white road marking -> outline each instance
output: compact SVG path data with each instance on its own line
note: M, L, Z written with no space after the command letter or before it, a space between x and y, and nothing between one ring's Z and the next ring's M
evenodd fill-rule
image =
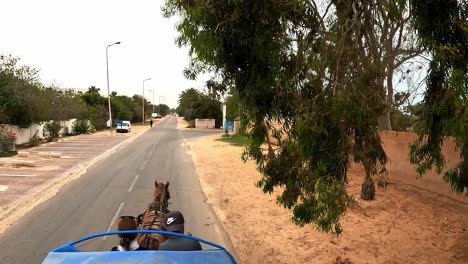
M0 176L7 177L33 177L37 175L33 174L0 174Z
M152 149L147 157L147 158L144 162L142 166L141 165L140 170L143 170L145 168L147 163L151 157L154 151L157 146L156 144Z
M5 191L9 188L8 186L4 185L0 185L0 192Z
M146 159L140 168L140 170L143 170L145 167L148 161L148 159Z
M107 230L107 232L110 232L111 229L118 216L124 205L124 203L122 202L116 212ZM104 235L103 240L106 240L107 238L107 236L105 236Z
M136 182L139 177L139 175L137 174L134 180L128 190L128 192L131 192Z

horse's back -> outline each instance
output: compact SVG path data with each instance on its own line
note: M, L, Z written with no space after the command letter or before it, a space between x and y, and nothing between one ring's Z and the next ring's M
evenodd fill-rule
M139 229L142 230L156 230L165 231L163 223L164 214L156 210L148 210L143 220ZM159 245L165 241L166 237L160 234L139 234L137 240L138 244L143 247L150 249L155 249L153 250L159 249Z

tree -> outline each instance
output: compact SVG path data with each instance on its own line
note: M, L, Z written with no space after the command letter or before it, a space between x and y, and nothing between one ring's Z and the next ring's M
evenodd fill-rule
M341 233L339 221L350 201L346 189L348 165L353 162L364 166L365 178L361 191L362 199L373 199L375 195L373 176L380 177L379 183L385 183L387 157L383 149L378 128L382 116L388 115L389 101L395 97L385 89L384 80L392 82L391 73L400 60L404 61L410 54L405 52L384 56L381 44L391 45L404 40L405 27L399 26L407 20L407 1L331 0L324 9L318 7L316 1L290 0L238 1L211 1L167 0L164 8L165 16L179 16L177 45L190 47L191 62L184 74L191 79L204 72L214 73L211 87L223 92L231 89L239 95L246 124L250 125L251 143L243 157L255 160L263 176L257 185L270 194L276 186L284 189L277 202L293 211L293 221L301 225L312 223L322 230ZM452 117L466 118L462 91L466 91L466 50L466 6L453 8L463 1L452 1L446 6L438 0L427 9L424 1L412 0L412 9L419 14L427 13L422 24L416 23L416 28L426 34L426 48L432 49L439 62L432 65L435 74L429 82L436 83L434 92L428 92L424 117L428 128L421 135L419 146L414 147L412 160L427 169L427 164L444 165L440 156L440 145L444 136L455 134L462 149L464 160L468 157L468 147L462 142L468 142L464 136L465 127ZM448 176L449 182L467 183L462 176L468 166L462 163L459 168ZM444 6L440 13L448 13L434 24L428 21L433 13L439 13L438 5ZM448 94L440 93L450 81L458 89ZM381 28L376 21L386 21L396 24ZM271 121L281 121L281 129L273 127ZM181 102L181 114L191 102ZM425 136L429 134L429 147L425 146ZM385 35L385 30L400 32ZM375 38L384 34L386 41ZM384 51L391 53L394 47L390 47ZM443 27L448 27L447 32L441 32ZM405 14L404 18L395 14Z
M75 117L83 111L83 104L79 97L72 91L61 90L56 87L46 87L40 83L37 75L39 71L27 66L18 66L19 59L11 56L0 56L0 122L15 124L23 127L27 127L34 122L48 121L52 119L57 120L63 120Z
M215 119L215 123L216 127L220 127L222 120L221 103L219 100L218 96L212 93L203 93L193 88L191 88L182 92L179 96L179 105L176 110L179 116L183 116L185 120L189 121L193 121L197 118L210 119Z
M160 104L156 106L157 111L158 111L161 116L166 116L168 113L169 115L170 107L164 104Z
M283 186L284 192L277 198L280 204L294 211L293 220L298 224L315 223L321 230L342 232L338 220L351 200L345 191L346 173L350 148L348 138L352 129L342 122L343 114L348 113L349 101L343 98L334 97L335 86L324 85L326 70L318 63L313 63L311 68L309 62L325 62L312 49L327 48L327 41L315 42L320 25L321 17L313 3L300 1L215 1L211 3L176 0L166 2L166 15L179 15L182 19L177 28L181 34L177 41L179 45L189 45L192 59L190 72L195 74L208 70L214 71L224 86L235 90L241 99L247 122L251 124L251 144L245 155L256 161L263 178L258 184L265 192L272 192L275 186ZM279 132L270 125L272 120L282 120L283 127ZM275 152L269 134L274 135L279 145ZM358 139L365 138L367 131L374 130L362 128ZM269 144L266 153L261 149L265 141Z
M379 70L381 76L380 83L385 95L384 102L385 107L383 115L379 121L380 128L384 130L392 130L391 113L395 112L394 101L394 85L393 80L397 71L405 78L410 78L406 72L419 70L415 67L410 67L415 63L406 63L423 54L423 50L417 41L410 19L409 7L407 1L382 0L378 1L368 1L369 8L363 9L363 16L367 16L373 25L364 31L367 36L365 41L370 41L369 50L374 58L373 65L378 72Z
M235 94L233 90L231 90L229 95L225 98L226 110L226 120L231 121L240 116L240 101L239 97Z
M179 102L179 104L176 110L177 114L181 116L185 117L187 113L189 110L194 108L194 104L200 100L201 94L199 91L193 88L189 88L191 89L184 90L179 96L178 104Z
M412 11L412 18L421 42L432 56L429 68L429 74L426 81L427 89L424 94L424 98L418 112L421 119L420 125L417 130L419 138L411 147L411 162L418 165L418 171L421 176L435 166L436 170L440 174L445 164L441 146L446 138L452 137L460 151L460 161L457 167L446 172L443 177L445 181L451 184L453 190L460 194L468 194L468 137L467 130L468 126L467 103L468 79L468 2L464 0L430 1L410 0Z

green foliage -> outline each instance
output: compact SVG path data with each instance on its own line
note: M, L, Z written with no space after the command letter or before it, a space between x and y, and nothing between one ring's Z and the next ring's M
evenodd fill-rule
M6 129L2 129L4 128L0 129L0 151L8 151L14 148L14 144L16 143L17 135L13 131Z
M51 121L53 122L49 122L45 123L43 131L43 135L49 143L60 137L60 129L62 128L59 122L57 121Z
M85 93L75 93L74 91L45 86L39 82L38 71L28 66L19 66L19 59L11 56L0 56L0 123L5 123L27 127L33 122L38 123L48 120L62 121L74 118L85 119L90 120L93 126L98 129L103 129L107 127L107 122L109 118L108 107L108 98L104 97L100 95L100 89L91 85ZM111 96L112 119L129 120L133 122L141 121L142 110L141 105L142 101L140 96L136 95L131 98L126 96L119 96L114 91ZM147 100L145 100L145 111L149 117L151 107ZM161 105L162 109L166 110L166 105Z
M89 120L77 119L79 120L74 121L72 127L72 133L77 135L91 133L89 132L93 132L94 129L90 123Z
M17 155L17 151L0 151L0 158L3 157L12 157Z
M84 106L79 95L70 90L63 90L53 87L47 87L41 84L38 80L38 71L27 66L19 66L19 59L11 56L0 56L0 122L12 124L22 127L27 127L34 122L38 123L45 120L66 120L80 115L84 110Z
M393 109L390 114L390 117L392 125L392 129L395 131L405 132L412 131L412 128L415 122L415 117L409 114L407 114L403 112L398 109Z
M436 0L432 1L410 0L413 13L413 20L422 44L428 49L432 56L429 68L429 73L426 83L427 89L424 95L424 99L418 113L421 120L417 130L419 138L411 147L411 162L418 165L417 171L421 176L427 171L435 167L439 174L445 165L445 161L441 146L447 137L452 137L455 141L460 152L461 160L456 168L446 172L443 178L446 182L450 183L454 191L461 194L468 193L468 116L466 112L467 107L468 75L468 5L467 1L449 0Z
M216 121L217 127L219 127L222 121L221 103L218 98L212 94L207 94L200 92L194 88L190 88L182 92L179 96L179 105L176 110L179 116L183 116L185 120L190 121L194 120L198 118L207 119L215 119Z
M240 100L238 96L239 95L233 94L232 93L225 98L226 110L226 120L231 122L236 118L240 116Z
M211 81L210 87L221 92L229 90L239 97L243 115L242 122L249 132L251 142L244 156L255 160L263 177L258 186L265 192L272 192L275 187L282 187L284 191L278 198L279 205L292 209L294 222L301 225L312 223L324 231L341 232L340 220L351 200L346 191L347 171L351 155L354 162L364 165L368 177L378 174L385 174L386 157L377 132L378 117L384 113L384 92L380 84L383 78L373 65L376 59L370 51L373 41L363 31L373 27L373 20L366 16L369 10L364 2L360 5L351 5L342 1L332 1L334 14L328 16L326 23L315 4L301 0L258 1L211 1L167 0L164 10L166 16L176 16L181 18L177 28L180 34L177 43L181 46L190 46L191 63L185 74L191 78L205 71L215 72L217 82ZM198 96L194 91L189 100L179 102L178 115L190 116L186 109L190 109ZM272 121L281 121L281 129L272 125ZM264 151L261 146L266 142L269 148Z
M165 116L169 114L170 112L170 107L164 104L160 104L156 106L157 108L158 113L162 116Z
M249 146L250 142L249 137L244 135L238 134L236 134L228 137L224 137L217 140L229 143L234 146L245 147Z

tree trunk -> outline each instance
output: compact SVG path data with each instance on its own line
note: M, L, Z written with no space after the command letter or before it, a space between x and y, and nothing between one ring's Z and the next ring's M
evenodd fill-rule
M390 110L387 105L386 108L388 109L386 109L384 114L379 118L379 127L381 130L388 131L392 131L391 121L390 116Z
M387 70L386 77L386 93L385 110L383 114L379 119L379 126L381 130L390 131L392 131L392 127L391 122L390 115L393 105L393 97L394 93L393 88L393 74L394 72L393 67L394 67L393 63L389 63Z
M364 200L374 200L375 198L375 185L373 179L372 179L369 171L367 170L369 169L365 169L366 173L366 176L364 181L361 187L361 198Z

